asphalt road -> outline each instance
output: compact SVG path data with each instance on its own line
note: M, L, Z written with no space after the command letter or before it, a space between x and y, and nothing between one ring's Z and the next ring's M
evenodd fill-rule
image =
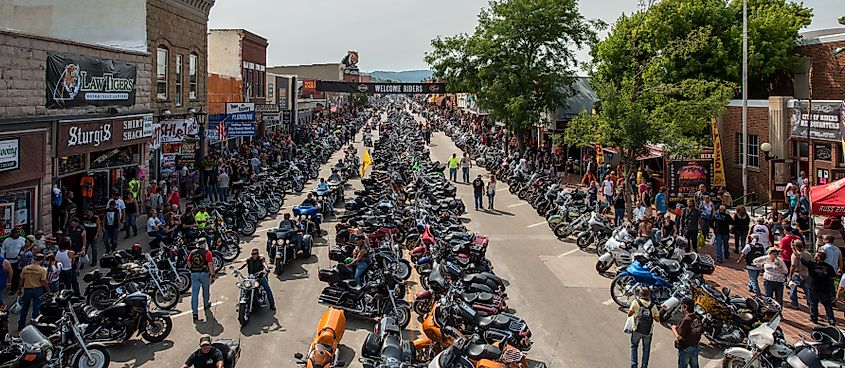
M509 305L528 322L534 334L534 346L528 357L533 361L546 363L548 367L629 367L629 336L621 331L626 317L611 300L608 289L611 280L594 271L595 255L582 252L573 244L557 240L532 207L509 193L505 183L499 183L493 211L473 209L472 189L468 184L458 183L458 193L469 210L464 216L468 230L489 236L491 241L487 255L494 265L494 272L509 281ZM200 312L199 321L191 321L190 296L184 297L174 312L174 331L163 343L147 344L137 339L110 349L113 367L178 367L196 347L199 335L205 333L218 337L241 338L242 353L238 367L294 367L293 354L307 349L325 307L317 303L317 297L324 286L317 278L318 269L333 266L328 259L328 244L334 240L333 221L328 221L322 228L329 233L318 242L310 259L293 261L281 277L271 276L270 283L275 295L277 310L275 314L268 309L258 310L245 328L239 326L234 302L238 296L235 279L227 269L212 286L212 309ZM364 339L374 322L347 315L347 330L342 339L341 358L352 367L361 367L357 360ZM656 325L650 367L673 367L677 359L670 330ZM431 148L432 159L445 162L451 154L460 152L443 133L433 134ZM267 230L276 227L281 217L261 223L257 234L242 248L245 256L254 246L264 252ZM701 367L715 368L720 362L704 358L719 355L715 349L704 349ZM303 196L288 195L283 211L289 211L291 206L301 203ZM420 328L419 322L413 319L408 331L412 338ZM342 156L338 154L323 168L321 174L328 176L330 165ZM471 168L471 178L485 173L484 168ZM420 288L412 281L408 294L410 298ZM360 183L354 180L353 187L360 187ZM359 137L357 147L362 150Z

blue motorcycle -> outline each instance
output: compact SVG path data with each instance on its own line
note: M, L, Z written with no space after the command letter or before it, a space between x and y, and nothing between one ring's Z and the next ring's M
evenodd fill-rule
M638 289L642 287L650 289L651 299L656 303L661 303L672 296L673 286L669 280L666 272L662 268L657 266L651 267L644 266L639 260L636 260L628 266L613 279L610 289L611 297L616 304L626 309L630 307L631 303L638 295ZM669 261L677 263L677 261L665 260Z
M297 217L304 228L303 229L304 234L309 234L315 237L321 236L321 231L320 227L322 220L322 215L318 207L307 205L300 205L298 206L294 206L292 211L294 217Z

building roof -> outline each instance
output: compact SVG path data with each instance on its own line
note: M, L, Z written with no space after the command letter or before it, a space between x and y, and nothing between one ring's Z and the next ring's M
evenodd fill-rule
M557 110L557 120L570 120L584 111L592 111L594 104L598 99L596 93L590 85L588 77L576 77L575 81L571 86L574 90L575 94L562 103Z
M833 42L845 41L845 26L840 28L836 28L816 30L799 33L800 38L798 42L798 46L806 45L821 44Z

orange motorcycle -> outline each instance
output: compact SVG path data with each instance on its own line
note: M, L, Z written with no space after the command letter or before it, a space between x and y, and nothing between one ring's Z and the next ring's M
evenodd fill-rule
M323 314L317 327L316 334L309 348L307 357L300 353L294 355L298 366L308 368L340 368L344 367L346 363L339 360L338 346L345 330L346 321L343 309L328 308Z

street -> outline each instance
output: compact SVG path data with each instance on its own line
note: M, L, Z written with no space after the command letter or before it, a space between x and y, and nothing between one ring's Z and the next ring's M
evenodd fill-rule
M629 336L621 331L626 315L613 304L608 291L610 280L594 271L595 254L580 252L574 244L558 241L530 205L509 193L505 184L496 191L495 210L475 211L472 207L471 186L458 182L458 195L468 207L464 222L470 231L489 236L492 244L486 256L492 261L495 273L508 281L508 304L529 323L534 335L534 346L528 354L530 361L546 363L547 367L626 366L629 360ZM279 308L274 316L269 309L258 310L246 327L240 329L234 302L238 295L235 279L227 268L212 286L212 309L201 313L196 323L190 317L190 296L186 294L174 312L174 329L166 341L155 345L136 340L110 349L113 367L146 367L177 366L196 348L199 335L205 333L218 337L240 338L242 350L239 366L247 367L294 366L293 353L306 351L325 307L317 303L317 297L324 286L316 277L318 269L333 266L327 255L328 244L334 240L333 220L322 227L329 233L318 241L311 259L294 261L280 278L274 275L269 278ZM341 359L351 367L361 367L357 360L364 340L375 322L347 315L347 330L341 342ZM671 367L677 358L669 326L655 330L651 353L652 367ZM432 136L431 158L443 162L458 150L447 136L437 133ZM242 245L244 255L256 247L265 255L265 233L278 224L279 219L264 221L253 239ZM720 352L704 348L700 366L711 368L717 366ZM286 199L284 211L301 202L305 196L290 195ZM407 336L415 337L421 325L414 314ZM410 302L419 288L414 275L407 294ZM482 168L472 168L471 178L484 173ZM325 164L320 175L328 175L331 164ZM362 152L360 134L356 147ZM353 187L361 186L358 180L353 180Z

